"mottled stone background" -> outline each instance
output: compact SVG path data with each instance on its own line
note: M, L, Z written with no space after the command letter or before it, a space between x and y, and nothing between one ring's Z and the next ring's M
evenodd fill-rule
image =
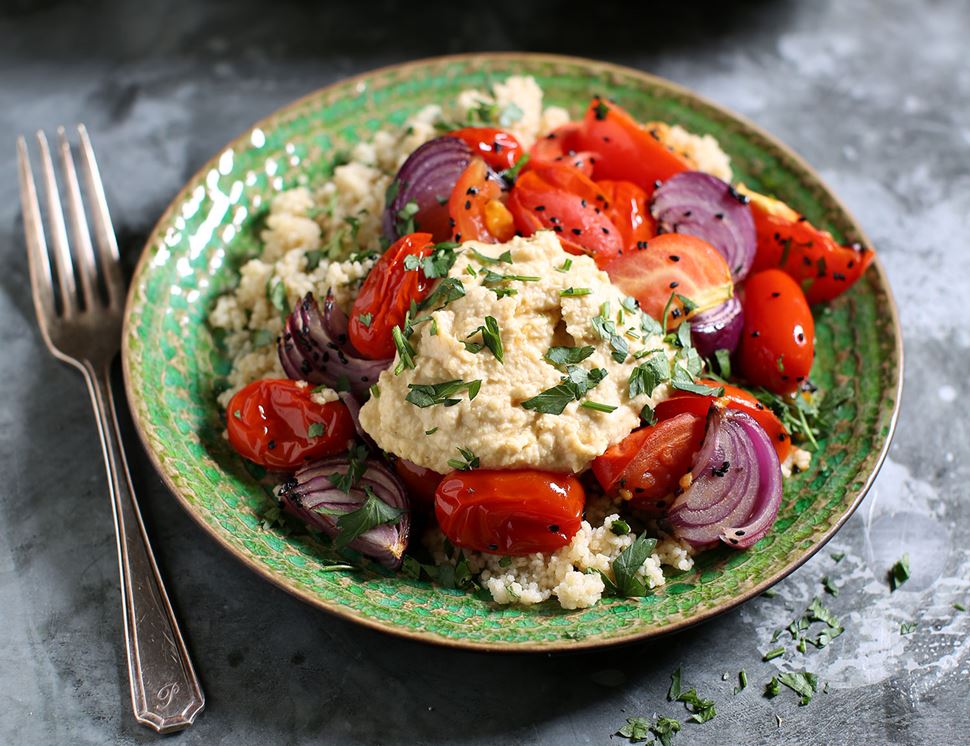
M28 289L15 176L14 137L19 133L83 120L93 132L126 260L132 266L148 229L183 182L230 137L294 97L355 72L417 57L472 50L556 51L607 59L663 75L751 118L805 155L854 212L881 252L899 302L906 343L906 393L891 456L866 501L828 548L778 587L778 594L660 643L582 656L514 657L450 652L393 639L337 621L292 599L239 566L196 527L167 493L133 437L130 456L156 551L208 694L208 708L180 743L276 744L303 741L381 743L606 743L628 715L687 715L664 699L671 670L683 665L685 682L717 701L718 718L704 725L686 724L676 743L967 743L970 720L970 615L952 607L970 603L970 435L963 389L970 364L970 245L970 6L963 0L681 2L656 12L651 4L518 2L412 4L403 12L392 2L125 2L7 0L0 9L0 370L5 393L0 420L0 742L94 744L155 740L133 722L127 702L114 539L94 423L78 375L49 358L36 331ZM821 591L822 576L831 576L842 592L825 600L844 621L847 633L823 650L763 663L773 629L786 625ZM829 689L802 708L788 690L769 702L760 693L769 676L794 666L817 672ZM890 564L909 551L913 578L892 595L884 578ZM751 686L735 697L735 676L744 668ZM904 637L899 624L911 621L919 627ZM838 565L829 552L846 552Z

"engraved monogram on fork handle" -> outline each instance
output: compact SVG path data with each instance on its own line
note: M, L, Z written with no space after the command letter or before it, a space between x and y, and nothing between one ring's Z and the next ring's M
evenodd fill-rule
M178 632L173 613L148 543L140 513L136 503L123 449L119 447L119 434L110 385L109 370L98 371L85 364L85 377L98 418L98 424L109 480L118 544L126 646L133 708L137 721L161 732L171 732L190 725L204 705L204 698L183 640Z

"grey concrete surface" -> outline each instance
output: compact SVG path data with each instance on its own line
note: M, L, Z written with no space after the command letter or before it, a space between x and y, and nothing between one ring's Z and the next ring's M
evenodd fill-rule
M133 264L147 230L186 178L228 139L284 102L348 74L420 56L483 49L558 51L608 59L664 75L748 116L789 143L819 169L871 235L887 268L900 305L906 343L906 389L900 423L889 460L864 504L830 545L846 557L837 565L826 549L767 597L663 642L580 656L516 657L449 652L391 638L340 622L301 604L239 566L198 529L165 491L134 438L130 440L135 477L159 560L207 691L209 706L192 729L171 739L184 744L368 743L605 744L627 716L661 713L684 719L687 713L664 700L671 670L682 665L685 681L718 702L715 721L686 725L674 743L951 744L970 742L970 615L952 607L970 603L970 432L964 386L970 364L970 65L966 59L970 6L961 0L695 2L665 5L602 3L574 7L551 3L436 4L271 2L71 2L16 0L0 6L0 378L0 742L14 744L130 744L158 738L134 724L127 704L114 542L95 427L79 377L47 356L36 331L28 290L15 176L14 135L83 120L95 136L126 261ZM816 673L829 687L804 708L788 690L771 701L760 696L765 681L792 663L760 660L774 629L789 623L821 589L822 576L832 577L842 592L826 600L847 626L842 638L793 662ZM912 579L890 595L884 573L907 550L912 558ZM750 688L733 696L734 678L745 668ZM904 637L899 624L911 621L919 626Z

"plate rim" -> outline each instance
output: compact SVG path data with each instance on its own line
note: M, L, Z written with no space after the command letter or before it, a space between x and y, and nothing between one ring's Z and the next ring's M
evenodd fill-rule
M829 529L794 561L754 587L722 604L660 629L636 630L607 639L514 643L487 642L446 637L434 632L405 629L352 611L337 603L327 601L290 583L228 542L198 514L170 477L152 447L136 401L140 395L132 389L130 335L137 283L150 259L150 249L162 225L167 223L184 199L207 172L217 166L221 153L241 145L252 129L271 127L276 120L339 86L363 82L375 75L435 64L476 60L560 62L636 78L648 84L696 101L721 115L738 121L815 180L826 196L847 220L848 227L868 246L873 245L854 216L816 170L789 146L744 116L668 79L624 65L580 56L512 51L508 52L477 52L427 57L379 67L336 80L294 99L254 122L232 138L198 169L169 202L147 235L134 269L126 297L122 330L121 357L125 394L132 420L144 450L168 491L196 523L222 548L262 578L304 602L338 618L400 638L456 649L497 653L559 653L582 652L652 640L679 632L729 612L762 593L800 568L829 542L855 512L871 488L885 461L895 433L902 401L904 377L904 348L897 304L887 275L877 251L871 266L875 269L879 286L885 294L894 332L895 357L898 361L893 406L886 435L873 467L847 509Z

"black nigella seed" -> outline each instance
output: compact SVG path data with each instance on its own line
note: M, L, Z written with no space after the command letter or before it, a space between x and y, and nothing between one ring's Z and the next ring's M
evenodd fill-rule
M575 235L581 235L582 231L581 229L577 228L573 228L571 232Z
M724 213L723 213L720 212L715 214L715 218L719 220L723 220L724 218Z
M546 207L542 205L539 205L534 208L535 211L540 212L545 211Z
M490 544L489 546L489 550L492 551L497 551L498 549L498 545L496 544Z
M676 281L671 281L669 285L670 289L674 289L678 287L679 283Z
M753 338L756 338L760 336L760 332L758 331L752 331L750 336Z
M601 228L601 229L603 233L608 235L610 232L608 228L604 227Z
M474 196L478 194L478 190L476 187L472 186L473 187L469 187L466 191L466 195Z
M776 298L780 297L780 292L776 291L774 292L772 292L771 295L772 298Z
M553 228L555 232L560 233L561 233L563 229L562 227L558 225L554 225Z
M669 257L672 262L679 262L680 258L678 255L670 255Z
M267 444L268 449L272 450L275 449L276 445L276 441L274 440L270 440Z
M464 207L464 209L469 210L471 209L471 202L470 200L466 200Z
M555 533L559 533L560 529L559 525L555 524L552 524L548 527L550 532Z

